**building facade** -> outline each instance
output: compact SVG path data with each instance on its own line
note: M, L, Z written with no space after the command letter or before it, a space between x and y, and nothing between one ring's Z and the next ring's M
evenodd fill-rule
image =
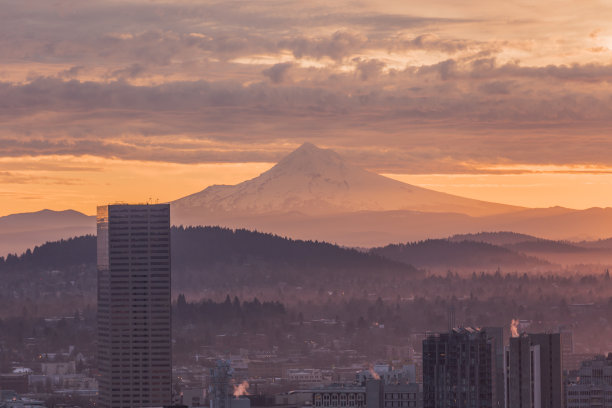
M607 357L599 356L583 362L579 370L571 373L566 388L566 408L612 408L612 352Z
M423 395L425 408L466 408L470 407L487 408L496 407L498 398L495 385L496 380L495 351L496 344L495 339L484 330L467 327L453 330L449 333L445 333L428 336L423 342Z
M150 205L111 205L98 207L97 215L98 301L98 361L100 375L98 405L103 408L158 407L172 404L171 327L171 277L170 254L170 207L166 204Z
M544 334L522 334L518 337L511 338L506 353L505 363L506 383L506 407L519 408L560 408L564 407L563 390L561 338L559 333L552 334L546 333Z
M362 386L352 386L347 387L341 386L332 386L309 391L312 395L312 405L315 407L345 407L366 408L366 388Z
M505 329L500 327L484 327L483 329L492 341L494 348L494 371L493 388L494 386L493 405L494 408L504 408L505 404L504 397L505 393L504 376L504 367L505 345L507 342L507 338L505 334Z
M0 374L0 390L13 391L19 394L23 394L28 393L29 389L29 385L28 374Z
M294 393L308 394L312 396L311 405L315 407L345 407L368 408L404 407L423 408L422 385L414 383L390 384L385 384L381 379L367 379L361 384L356 384L344 385L338 384L307 390L294 391Z
M407 407L422 408L423 406L422 385L415 383L409 383L405 384L398 384L388 385L386 383L383 387L383 403L381 408Z
M322 371L319 369L314 369L311 368L307 369L287 369L287 380L305 387L310 387L318 385L323 385L324 380Z
M210 402L210 408L230 408L230 403L233 393L233 388L232 384L233 378L233 371L229 361L223 360L218 360L215 367L211 368L210 371L208 395Z

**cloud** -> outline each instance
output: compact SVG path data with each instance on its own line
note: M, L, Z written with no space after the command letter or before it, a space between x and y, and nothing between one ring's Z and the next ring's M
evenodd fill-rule
M396 49L411 50L409 49L424 50L433 50L440 51L451 54L466 50L471 47L483 47L487 48L494 47L494 45L489 45L483 42L472 41L463 39L441 39L437 36L430 33L426 33L410 39L399 38L398 41L391 43L392 48Z
M342 31L337 31L328 37L309 38L303 37L296 38L279 41L279 47L289 49L296 58L311 57L318 59L328 57L334 60L339 60L350 55L354 52L363 48L367 42L367 38L363 35Z
M23 172L16 172L0 171L0 182L4 184L16 184L20 185L25 184L39 184L41 183L57 185L77 185L82 184L82 181L74 177L55 177L45 176L38 174L30 174Z
M273 83L277 84L282 83L285 79L286 75L289 70L294 64L291 62L287 62L283 63L279 63L272 66L262 71L262 74L270 79Z
M72 79L76 77L84 71L84 66L72 66L71 68L61 71L58 75L60 78L65 79Z
M365 60L358 58L353 61L356 63L356 70L359 74L359 78L363 81L366 81L372 77L376 77L382 73L386 65L385 63L377 59Z
M147 69L140 64L136 63L127 67L115 70L110 73L107 77L109 78L122 80L129 79L133 79L138 77L142 75Z
M498 5L494 11L478 0L460 5L442 0L407 6L396 2L298 2L285 0L221 2L163 1L87 2L33 0L4 4L0 27L0 121L0 156L72 154L191 163L214 161L275 161L292 146L307 140L342 149L372 168L457 171L463 162L500 160L542 162L609 162L607 134L612 123L612 72L606 40L611 34L605 28L611 12L603 8L583 9L567 2L551 8L547 2L525 8ZM551 20L538 17L547 9ZM262 143L277 147L254 149Z
M447 171L462 168L456 164L467 161L493 162L493 158L510 162L551 163L611 163L607 152L612 144L601 136L612 123L612 109L607 86L568 86L566 81L540 85L533 76L504 75L504 70L482 61L477 64L449 63L444 77L439 76L439 66L388 73L381 61L373 60L353 60L355 70L323 78L317 69L316 81L308 79L309 68L290 68L298 81L282 82L283 70L267 73L271 80L244 84L238 81L179 81L148 85L134 85L125 81L93 82L44 77L25 84L0 83L0 116L4 125L0 137L0 156L43 155L95 155L137 160L153 160L183 163L262 161L273 162L286 153L286 149L246 150L237 147L218 149L219 144L237 143L246 146L256 143L290 142L294 146L306 140L343 149L349 148L368 152L359 162L387 171ZM364 147L371 144L386 153L377 155ZM482 71L496 70L498 75L483 75Z
M236 2L230 11L225 3L177 2L173 3L128 1L118 3L97 1L52 5L42 0L31 0L28 4L16 2L3 6L3 23L0 27L0 59L50 63L61 61L75 65L107 64L114 63L123 67L134 64L142 66L167 66L174 61L202 58L228 59L257 54L291 52L298 59L303 57L341 59L366 49L401 49L406 47L406 41L396 33L411 29L426 31L413 40L411 48L430 47L452 51L463 46L461 40L434 40L427 27L467 24L468 20L379 13L367 7L351 7L355 11L348 13L342 5L335 6L275 1L263 3Z
M514 81L505 80L503 81L493 81L484 83L478 87L480 91L486 94L491 94L506 95L510 94L512 89L515 84Z
M546 80L550 79L555 80L586 82L612 82L612 64L591 63L583 64L575 63L571 65L547 65L542 67L524 66L514 62L499 65L495 58L481 58L473 60L464 61L450 58L432 65L418 67L415 71L421 74L437 73L442 80L453 80L470 78L475 79L491 79L508 77L517 78L530 78Z

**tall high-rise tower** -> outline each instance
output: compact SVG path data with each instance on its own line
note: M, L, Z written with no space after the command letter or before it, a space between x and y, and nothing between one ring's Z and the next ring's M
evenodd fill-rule
M171 278L170 255L170 209L168 204L150 205L111 205L97 207L98 306L98 364L100 373L98 406L105 408L158 407L171 404L172 375L171 352Z

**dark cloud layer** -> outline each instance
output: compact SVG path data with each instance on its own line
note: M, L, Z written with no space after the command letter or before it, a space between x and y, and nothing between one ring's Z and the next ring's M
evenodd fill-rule
M489 161L502 158L513 161L541 161L543 151L548 162L611 162L606 152L611 142L601 137L612 125L612 106L608 95L553 87L537 92L515 80L493 81L467 76L461 87L445 86L446 79L416 90L400 88L381 89L380 81L424 82L429 75L422 72L384 74L378 60L357 61L357 83L352 73L330 79L323 87L282 82L284 64L279 72L268 72L271 82L262 81L247 85L234 82L172 82L159 85L137 86L121 80L108 83L68 81L57 78L40 78L24 85L0 83L0 108L5 131L0 146L0 155L9 156L29 154L91 154L112 157L180 162L237 161L271 161L285 152L210 152L201 142L210 140L222 143L241 141L245 143L270 142L280 138L298 143L304 140L320 139L323 144L343 146L359 145L373 136L379 145L395 145L399 152L416 152L408 163L388 156L379 164L372 155L371 166L388 169L403 166L413 171L439 166L442 159ZM572 136L578 128L581 133L580 140ZM177 136L187 136L193 142L187 142ZM375 85L360 85L374 80Z
M272 82L277 84L283 82L288 71L293 65L293 63L289 62L279 63L274 65L269 68L262 70L263 75L269 78Z
M187 2L30 1L4 3L0 17L0 156L70 154L193 163L200 162L274 161L287 151L287 146L269 150L217 148L260 143L295 145L307 140L334 147L378 170L429 171L465 171L463 162L588 163L612 164L607 135L612 127L612 66L608 60L582 62L580 57L541 63L539 53L547 52L532 40L506 32L508 37L474 34L473 26L489 30L498 22L479 18L433 18L430 13L396 13L356 3L333 5L314 2L271 1ZM569 36L546 46L563 48L565 54L582 52ZM588 41L599 41L601 33L592 28L584 32ZM534 23L516 18L515 27ZM533 54L532 62L520 59Z

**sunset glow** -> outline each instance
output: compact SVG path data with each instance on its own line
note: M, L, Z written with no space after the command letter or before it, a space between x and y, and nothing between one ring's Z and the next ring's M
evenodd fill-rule
M166 202L201 190L203 186L215 184L234 184L255 176L271 167L272 163L217 163L183 164L148 161L132 161L90 156L43 156L45 157L6 158L0 159L0 179L4 187L2 194L3 207L1 215L45 209L60 210L70 208L91 215L95 214L95 208L99 203L134 202L138 203L151 202Z
M606 193L612 182L612 106L609 95L612 90L612 9L599 1L511 1L505 2L433 0L425 3L389 0L381 2L289 2L127 1L55 2L37 1L4 3L0 41L0 216L17 212L72 208L92 214L96 203L116 200L145 201L151 198L167 201L197 192L212 184L236 183L256 176L306 140L339 152L347 161L412 184L463 196L531 207L560 205L575 208L612 205L612 196Z
M569 408L612 406L612 220L612 0L0 0L0 406L98 408L200 407L222 408L540 407Z

